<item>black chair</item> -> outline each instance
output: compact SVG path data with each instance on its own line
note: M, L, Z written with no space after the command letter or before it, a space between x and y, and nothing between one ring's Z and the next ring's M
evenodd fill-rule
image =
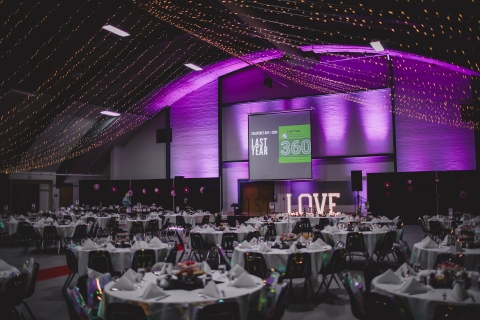
M349 296L351 311L353 315L356 319L362 320L366 320L365 315L362 310L360 306L360 304L359 297L355 296L350 286L349 281L350 281L349 276L342 278L342 283L347 292Z
M327 218L320 218L319 221L318 228L319 230L323 230L326 226L330 225L330 220Z
M212 246L205 243L202 236L200 234L196 233L190 233L190 239L191 249L190 254L188 259L191 260L191 256L193 255L197 261L201 262L203 259L202 253L204 253L208 251L212 248ZM200 256L197 256L197 252L198 254Z
M379 240L376 244L374 251L371 258L371 262L373 259L373 255L376 255L377 259L377 263L383 264L384 260L386 259L388 255L392 253L392 249L394 244L396 240L396 232L394 231L390 231L385 233L385 235L381 238Z
M403 264L405 263L410 264L408 257L406 257L405 253L397 246L396 245L392 247L392 253L395 261L397 265L397 267L399 267Z
M454 230L458 228L458 226L463 224L463 221L459 220L454 220L452 221L451 222L451 229Z
M426 225L424 221L420 216L418 219L418 225L419 223L421 227L423 232L424 232L424 237L428 236L430 233L427 226Z
M291 292L290 297L293 293L293 285L292 280L300 278L304 279L303 296L303 300L306 300L307 296L307 282L310 282L310 286L313 294L313 288L310 277L311 277L311 264L310 255L307 253L293 253L288 256L286 269L283 279L289 279L289 291Z
M15 241L15 245L17 244L18 240L25 240L28 244L29 238L29 233L27 230L30 226L29 222L21 221L19 222L18 223L16 237Z
M139 221L134 221L131 226L130 231L130 238L133 239L134 239L136 234L143 234L144 232L144 230L143 223Z
M106 309L105 320L148 320L148 319L142 307L138 305L126 303L108 303Z
M161 229L162 230L166 230L170 224L170 218L166 218L164 221L162 218L163 223Z
M30 277L30 281L29 282L27 277L27 282L25 294L22 302L25 307L30 315L31 319L35 320L36 319L33 314L26 301L24 300L29 298L34 294L39 268L39 263L34 262L31 273Z
M78 272L78 262L76 257L72 250L66 250L65 255L66 253L66 258L67 266L70 272L67 278L63 287L62 288L62 294L64 290L64 289L68 287L75 276Z
M238 242L238 237L236 233L224 232L226 233L223 233L221 242L221 246L224 250L227 255L229 251L233 253L234 249L234 243L235 241Z
M177 237L178 241L178 243L180 247L177 246L178 251L182 251L182 252L178 260L178 262L180 262L185 254L187 249L184 242L180 231L178 229L174 231Z
M99 224L96 222L92 222L92 224L89 232L87 232L86 237L93 240L97 235L99 227Z
M28 274L24 273L8 279L4 286L3 291L0 297L0 310L8 310L9 312L13 311L16 315L18 319L21 319L20 315L15 307L22 304L23 300L25 296L26 289L26 285Z
M266 240L270 240L271 241L275 240L275 239L277 235L276 231L276 227L275 224L271 223L269 223L266 225L266 229L265 236Z
M36 232L34 229L34 227L29 225L28 227L24 228L24 234L27 240L26 243L23 253L25 254L28 249L29 248L31 243L37 243L37 248L38 250L38 245L40 242L41 238Z
M41 216L43 217L41 218L49 218L50 217L50 213L46 212L43 212Z
M110 255L108 251L95 250L89 252L88 264L88 268L92 269L100 273L110 273L113 277L115 273L114 271Z
M244 255L244 268L248 273L256 276L264 280L269 270L268 269L266 265L265 259L262 253L256 252L245 252Z
M337 248L339 249L334 249L330 257L328 264L323 267L320 271L320 275L322 275L322 281L317 291L317 295L323 286L324 284L326 289L325 295L329 301L333 304L333 300L329 294L329 291L332 280L336 282L338 287L340 288L340 285L336 278L337 275L342 281L343 277L342 275L346 269L346 262L347 250L343 248ZM327 279L330 274L330 280Z
M209 224L209 217L210 216L206 215L202 217L202 220L200 224L196 224L199 225L205 225Z
M176 216L176 225L183 228L188 231L191 230L192 226L191 224L187 224L183 216L179 215L180 216Z
M135 251L132 260L131 268L135 271L139 270L137 269L139 268L143 268L152 267L156 262L156 255L154 250L152 249L143 249Z
M282 318L287 307L287 299L289 290L288 283L283 283L280 288L280 292L276 301L273 316L270 318L273 320L279 320Z
M435 306L433 319L438 320L473 320L478 319L478 309L471 306L450 305L444 304L439 304Z
M217 303L204 306L203 308L198 310L195 319L198 320L240 320L240 310L238 302L223 302L221 303Z
M462 254L455 255L457 254L445 253L438 253L436 257L436 261L433 267L434 271L435 270L437 269L439 264L446 262L450 262L456 264L460 266L465 266L463 256Z
M443 227L440 221L429 221L429 232L432 237L440 237L443 239L449 232L450 234L450 229L448 228L443 228Z
M70 320L82 320L75 310L75 307L72 302L68 296L67 288L64 288L62 292L62 295L64 298L67 306L69 317Z
M353 259L353 256L361 256L365 258L365 261L367 264L369 256L365 246L364 239L362 234L358 232L349 232L347 235L346 244L346 248L348 252L350 263Z
M87 217L86 220L87 224L91 222L95 223L96 221L97 220L93 217Z
M75 227L74 234L73 233L72 237L65 237L64 239L64 243L66 244L71 241L72 241L77 244L81 244L82 240L86 238L87 234L87 225L78 225Z
M231 262L227 255L225 253L223 249L220 245L217 244L217 248L219 255L220 264L225 264L228 272L231 268Z
M56 227L54 226L44 226L42 239L41 240L40 252L42 253L44 247L48 245L49 249L52 242L56 245L55 246L56 248L58 243L58 253L60 252L61 244L61 238L58 236Z
M400 312L392 300L392 299L387 296L372 292L363 292L364 304L364 308L366 319L371 320L383 320L387 319L396 320L400 320ZM411 317L405 317L408 319Z
M293 233L298 234L308 233L308 236L312 235L312 231L313 232L311 224L309 218L300 218L300 219L295 225L293 231Z
M260 235L259 231L250 231L250 233L249 231L245 240L249 242L254 238L255 238L259 239Z
M382 272L379 265L374 263L367 265L363 269L364 276L365 286L366 291L371 291L371 283L374 278L380 275L381 275Z
M68 221L72 222L73 220L71 216L72 215L63 215L63 220L65 221L69 220Z
M178 252L178 250L177 246L172 246L168 251L168 252L164 261L168 263L173 263L171 264L176 265L177 261L176 257Z
M159 226L158 219L151 219L153 220L149 220L146 227L145 232L153 236L157 236L159 232Z

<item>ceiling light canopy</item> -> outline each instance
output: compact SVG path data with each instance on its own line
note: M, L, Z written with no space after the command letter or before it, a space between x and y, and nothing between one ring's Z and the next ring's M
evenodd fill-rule
M117 117L121 115L120 113L112 111L106 110L104 111L102 111L99 113L109 116Z
M184 65L196 71L200 71L204 69L199 66L195 64L191 63L185 63Z
M104 29L119 36L124 37L129 36L130 34L118 28L111 25L106 25L101 28Z
M378 52L383 51L385 50L380 41L374 41L370 42L370 44L375 51Z

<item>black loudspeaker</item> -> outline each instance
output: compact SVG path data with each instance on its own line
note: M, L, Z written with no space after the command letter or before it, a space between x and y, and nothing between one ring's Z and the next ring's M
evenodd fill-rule
M352 191L362 191L362 172L361 170L357 170L353 171L352 169L351 174L351 181Z
M175 176L174 179L174 184L177 190L180 188L183 188L184 184L184 176Z

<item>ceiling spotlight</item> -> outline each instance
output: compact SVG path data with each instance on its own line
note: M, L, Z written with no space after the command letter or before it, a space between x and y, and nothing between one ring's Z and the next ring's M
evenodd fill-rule
M187 67L196 71L200 71L204 69L199 66L195 64L191 63L185 63L184 65Z
M383 51L385 50L380 41L374 41L370 42L370 44L375 51L378 52Z
M268 76L267 76L264 78L263 85L269 88L272 88L272 78Z
M101 28L104 29L119 36L124 37L129 36L130 34L118 28L111 25L106 25Z
M104 110L106 111L102 111L99 113L109 116L117 117L121 115L120 113L112 111Z

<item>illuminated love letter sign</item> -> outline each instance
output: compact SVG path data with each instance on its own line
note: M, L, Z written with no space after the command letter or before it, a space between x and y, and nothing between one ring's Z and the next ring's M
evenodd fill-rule
M291 194L287 194L287 213L289 213L290 215L291 211Z
M336 203L333 203L332 197L333 199L333 197L340 198L340 193L330 193L328 194L329 198L329 205L330 211L332 214L336 214L335 213L333 210L333 209L336 205Z
M303 206L303 205L302 201L304 197L307 197L309 200L309 208L313 207L312 206L312 197L311 195L306 193L303 193L299 195L298 200L298 204L299 212Z

